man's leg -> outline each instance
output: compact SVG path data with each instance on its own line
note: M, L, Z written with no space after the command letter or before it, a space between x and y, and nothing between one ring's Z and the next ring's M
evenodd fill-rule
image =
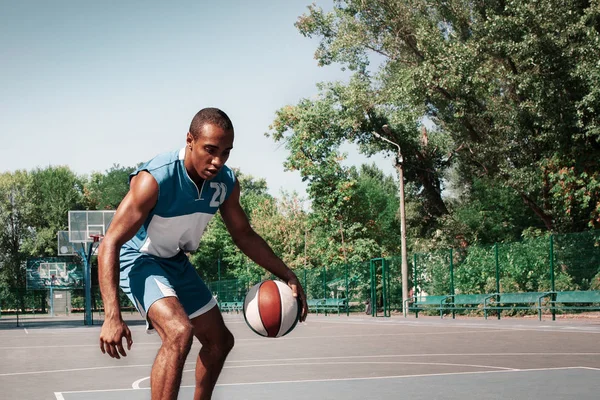
M233 347L234 343L234 337L225 325L221 314L219 308L216 306L207 312L192 319L192 324L194 328L194 334L202 344L197 360L196 367L196 387L194 396L194 400L199 400L210 399L220 373L226 358Z
M192 344L193 336L193 328L188 316L184 310L177 297L165 297L153 303L148 312L148 317L151 323L161 338L162 342L151 371L151 400L172 400L177 399L184 365Z

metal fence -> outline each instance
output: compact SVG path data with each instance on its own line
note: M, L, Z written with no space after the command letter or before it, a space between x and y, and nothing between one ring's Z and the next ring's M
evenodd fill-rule
M412 255L413 280L416 284L415 295L440 295L521 292L576 290L600 290L600 232L592 231L565 235L552 235L510 243L499 243L492 246L472 246L459 249L446 249Z
M453 249L438 249L425 253L414 253L409 258L409 291L411 296L578 290L600 290L600 230L562 235L552 235L510 243L499 243L492 246L475 246ZM295 270L305 290L308 299L347 299L351 312L366 312L369 305L376 310L402 310L401 260L400 256L384 258L376 258L353 264L333 264L316 268ZM19 313L23 315L47 315L49 311L49 292L44 290L30 290L0 286L0 315ZM249 288L259 282L239 279L228 279L207 282L209 288L218 301L242 301ZM84 289L68 290L69 304L64 306L64 314L83 312L84 304ZM98 287L92 287L92 311L97 312L102 310L102 302ZM127 297L120 291L122 306L130 311L133 307ZM62 305L54 310L59 316L63 311Z

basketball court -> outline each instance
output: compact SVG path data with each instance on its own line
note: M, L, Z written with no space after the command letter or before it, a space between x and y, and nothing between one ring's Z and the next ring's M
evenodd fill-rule
M241 314L225 314L226 323L236 337L236 345L225 365L213 398L218 399L460 399L468 398L491 399L596 399L600 390L600 320L577 321L573 320L545 321L522 319L485 320L476 318L454 320L429 317L414 319L395 315L390 318L373 318L362 315L340 316L309 316L307 323L300 324L287 336L275 339L259 337L247 327ZM127 357L118 361L100 353L98 342L100 325L81 327L81 318L56 321L51 329L39 321L16 328L3 318L0 325L0 385L3 399L57 399L72 400L95 399L149 399L149 373L159 342L158 336L145 334L143 321L135 314L127 313L135 344ZM194 344L184 370L179 399L192 398L195 360L200 345Z

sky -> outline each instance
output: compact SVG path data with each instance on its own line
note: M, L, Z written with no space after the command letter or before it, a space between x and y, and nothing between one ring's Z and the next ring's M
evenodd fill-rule
M190 122L197 111L205 107L217 107L225 111L233 121L236 133L234 148L226 165L258 178L265 178L272 195L279 196L283 190L305 196L306 187L297 171L285 171L283 164L288 154L285 146L265 136L279 108L316 95L318 82L346 79L348 75L339 65L319 67L314 57L319 39L304 38L293 25L298 17L308 11L309 0L260 0L249 2L240 0L204 1L68 1L0 0L0 172L41 168L53 165L67 165L77 174L106 171L114 165L133 166L160 153L183 147ZM391 158L382 155L366 159L352 146L344 146L348 154L347 165L376 164L389 175L395 174ZM333 5L330 0L316 2L327 10Z

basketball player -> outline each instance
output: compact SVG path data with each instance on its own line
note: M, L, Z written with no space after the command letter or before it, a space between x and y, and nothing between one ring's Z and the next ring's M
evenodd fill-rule
M296 276L274 253L268 245L251 227L245 213L239 203L240 187L232 171L225 164L233 147L234 129L228 116L221 109L207 108L198 112L193 119L186 140L186 146L178 151L159 155L136 170L130 177L130 189L118 208L107 233L99 248L99 282L105 309L105 318L100 335L100 350L114 358L127 355L122 340L126 339L128 350L133 343L130 330L122 319L118 297L118 283L146 319L148 331L157 331L162 341L151 371L151 398L164 400L177 398L185 361L194 336L203 344L197 359L195 374L196 385L194 399L209 399L227 356L234 344L234 338L225 325L216 302L211 293L188 260L185 252L197 250L202 235L210 219L219 210L235 244L251 259L287 283L302 303L301 321L306 320L307 308L304 292Z

